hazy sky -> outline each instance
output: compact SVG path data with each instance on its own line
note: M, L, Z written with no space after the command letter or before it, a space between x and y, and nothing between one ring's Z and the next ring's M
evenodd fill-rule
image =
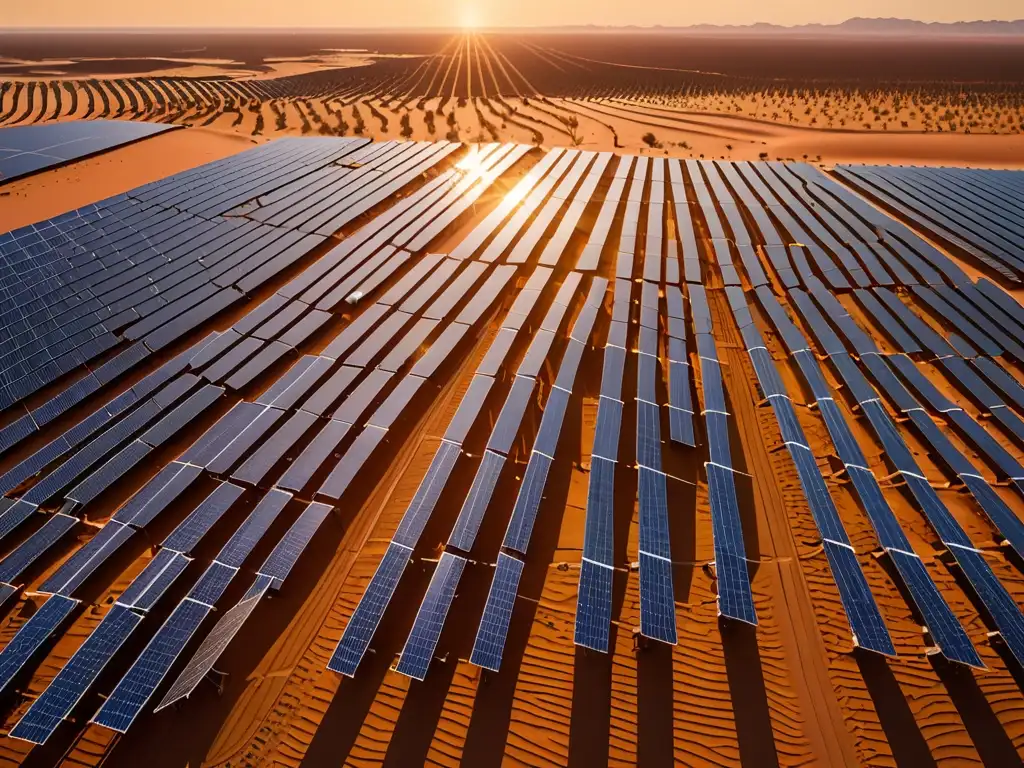
M1024 16L1022 0L797 0L708 0L696 4L678 0L475 0L279 0L45 0L0 0L0 29L12 26L200 26L233 27L260 26L289 27L530 26L576 24L622 25L682 25L698 23L745 24L757 21L785 24L814 22L835 23L854 16L915 18L927 21L951 21L981 19L1012 19Z

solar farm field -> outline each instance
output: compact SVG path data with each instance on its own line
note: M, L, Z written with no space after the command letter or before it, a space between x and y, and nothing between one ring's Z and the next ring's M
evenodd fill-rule
M277 139L0 235L0 494L0 694L4 715L0 760L9 765L606 765L839 765L1018 764L1024 751L1024 385L1024 175L1015 172L849 165L826 171L801 163L697 160L508 142L409 141L326 136Z
M1024 47L1019 40L878 38L684 34L678 31L418 32L382 33L329 30L289 33L32 34L1 34L0 125L21 125L60 120L125 119L179 125L261 141L268 137L309 135L434 141L509 142L700 159L944 163L1020 168L1024 154Z

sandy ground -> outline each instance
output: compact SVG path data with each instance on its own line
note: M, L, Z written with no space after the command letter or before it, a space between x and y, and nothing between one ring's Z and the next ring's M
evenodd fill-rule
M389 671L408 633L443 542L472 480L488 430L474 429L471 450L450 480L357 677L343 680L324 667L398 524L511 299L512 292L468 335L428 408L401 419L355 489L324 525L281 594L263 602L218 666L227 675L222 692L205 685L181 707L142 719L123 739L81 721L64 725L49 747L30 753L24 743L0 738L0 763L10 765L198 766L541 765L849 766L1014 765L1024 756L1024 721L1020 678L987 640L985 623L949 568L933 557L927 567L982 655L987 671L967 672L926 654L920 625L882 562L867 553L860 560L901 658L891 663L852 652L846 620L808 508L769 407L757 401L754 374L714 270L707 279L730 413L736 467L751 477L738 488L760 627L755 631L722 623L716 617L716 585L704 567L713 556L708 495L701 468L706 451L663 444L669 491L679 645L671 647L639 641L638 535L632 445L637 413L631 404L624 410L615 511L616 564L611 655L577 650L572 639L590 456L608 314L603 312L582 363L534 534L500 674L483 673L467 662L493 567L542 409L531 403L509 470L503 475L424 684ZM503 140L570 146L569 118L583 148L744 159L809 156L826 164L862 160L1014 166L1024 162L1022 136L859 133L784 126L709 111L698 115L616 102L488 96L493 113L480 94L460 104L445 68L446 89L420 105L359 95L337 99L267 100L233 127L234 114L205 115L193 106L175 120L192 126L0 188L0 232L247 148L277 135L303 135L302 120L364 125L363 136L402 139L402 115L409 114L410 138L490 139L489 123ZM209 489L208 482L170 509L158 528L107 568L85 611L43 657L23 696L5 705L5 726L10 727L102 617L107 607L151 556L149 549ZM218 414L208 414L150 463L113 488L93 518L100 521L212 422ZM854 546L865 554L876 548L875 536L848 485L837 477L827 481ZM532 159L508 174L435 247L448 251L497 204ZM926 553L935 537L900 489L886 484L885 495L919 552ZM941 487L939 494L975 541L986 542L991 533L963 492ZM826 475L831 473L830 442L818 413L800 406L797 414ZM799 400L803 387L764 317L755 315L788 390ZM989 562L1018 603L1024 601L1024 579L1016 562L993 552ZM876 475L887 474L879 444L838 396ZM0 644L7 642L39 603L31 595L0 621ZM70 424L78 408L0 462L0 472ZM923 469L938 485L945 478L907 429L902 430ZM920 367L948 396L976 413L933 367ZM489 427L510 384L504 376L485 408ZM577 236L556 270L559 280L570 270L583 243ZM97 688L108 691L125 670L124 662L105 672ZM317 352L338 328L333 323L301 351ZM714 261L705 226L698 221L701 256ZM225 528L198 555L210 559L228 534ZM881 348L892 350L882 332L857 315ZM1021 451L989 423L984 427L1017 457ZM1015 513L1024 515L1024 501L1000 488ZM212 327L226 329L245 309L215 319ZM579 228L589 232L598 213L591 204ZM181 582L163 602L166 611L186 590ZM624 376L628 392L637 375L632 355ZM598 273L612 276L615 264L606 254ZM274 291L290 274L263 288L254 301ZM85 98L63 119L85 116ZM122 652L125 657L142 650L139 636ZM553 298L555 280L541 300L540 315ZM642 140L649 131L665 146L657 150ZM516 342L509 371L527 347ZM140 370L116 386L123 389L146 372ZM264 117L264 130L253 138L257 114ZM60 565L54 561L30 588ZM580 311L582 290L569 314ZM283 108L285 128L274 125Z

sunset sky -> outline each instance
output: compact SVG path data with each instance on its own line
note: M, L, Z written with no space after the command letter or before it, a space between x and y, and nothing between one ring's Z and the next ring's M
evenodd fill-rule
M0 28L15 26L47 26L144 27L156 26L217 27L308 27L535 26L577 24L628 25L748 24L757 21L791 25L810 22L835 23L854 16L915 18L927 21L953 21L975 19L1012 19L1024 16L1021 0L868 0L834 0L827 2L804 0L780 0L769 4L759 0L713 0L701 3L689 3L678 0L652 0L640 3L617 0L438 0L160 0L153 2L127 0L0 0Z

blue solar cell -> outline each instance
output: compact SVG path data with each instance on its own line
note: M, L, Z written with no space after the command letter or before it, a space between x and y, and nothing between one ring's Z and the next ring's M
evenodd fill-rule
M697 446L696 445L693 421L693 415L690 411L676 408L670 406L668 410L670 433L670 439L674 442L693 447Z
M818 400L818 408L835 446L837 455L844 464L865 467L867 462L857 442L838 405L832 400Z
M213 562L200 577L188 594L188 598L208 606L213 607L223 594L238 571L238 568L230 566L217 562Z
M418 612L411 631L397 664L395 671L418 680L424 680L434 655L445 621L466 563L464 558L444 551L438 563Z
M421 482L401 521L393 539L397 543L402 544L410 549L415 546L429 518L433 511L461 452L460 446L442 441L424 478Z
M377 447L387 435L387 429L373 425L368 424L342 456L340 460L317 491L317 494L336 501L340 499Z
M825 484L813 453L809 448L791 444L789 449L797 471L801 486L807 499L811 512L822 538L842 544L849 544L849 540L838 512Z
M600 395L614 399L621 399L623 373L625 362L625 350L620 347L610 345L605 347L604 353Z
M636 461L640 466L655 469L661 469L660 415L658 405L637 399Z
M615 347L625 348L627 341L627 335L628 327L626 323L622 322L613 322L609 324L608 335L606 341L607 345Z
M112 457L108 461L73 488L66 494L66 499L84 505L88 504L122 477L150 453L152 449L140 440L134 440Z
M44 744L62 722L66 719L110 660L124 643L143 617L139 614L121 605L114 605L96 628L79 648L11 731L11 736L37 744Z
M445 440L459 445L463 444L478 416L494 381L491 377L477 374L473 378L457 410L444 435Z
M535 379L517 376L514 381L509 393L493 429L487 445L488 449L499 453L508 454L515 440L524 414L533 396L536 383Z
M724 616L752 624L757 623L749 580L741 522L733 474L729 469L710 464L706 466L708 478L708 488L712 520L716 568L719 584L719 613Z
M908 551L889 550L888 554L904 582L934 641L941 651L949 660L983 669L983 663L967 635L930 577L921 559Z
M153 607L166 590L192 560L178 552L166 549L161 549L121 595L118 600L119 604L145 611Z
M131 527L111 520L99 530L84 546L79 549L54 572L38 589L42 592L54 592L70 596L76 588L118 549L136 531Z
M244 491L241 487L222 481L168 536L163 543L164 548L187 554L193 549L228 510L232 508Z
M199 467L178 462L173 462L165 467L139 491L114 515L113 519L137 528L144 527L181 495L200 475L202 471Z
M6 690L16 676L65 620L80 601L59 595L51 595L41 607L21 627L0 653L0 691Z
M783 397L772 397L771 403L780 431L783 441L795 443L801 445L806 445L806 438L797 418L795 410L790 400Z
M601 397L599 401L592 455L614 461L617 459L623 404L617 400Z
M1017 602L998 580L987 561L982 554L972 549L953 546L950 550L970 584L985 606L1004 641L1019 665L1024 664L1024 617Z
M534 451L530 457L506 532L503 544L505 548L525 554L528 548L536 518L543 496L544 489L552 461L550 457Z
M175 409L142 435L141 439L150 446L157 447L173 437L203 412L214 404L224 393L225 388L207 384Z
M37 505L21 500L14 500L3 498L0 503L6 506L0 517L0 542L38 510Z
M211 609L207 606L185 598L177 607L108 697L91 721L124 734L133 722Z
M610 566L584 558L581 564L577 608L574 632L574 644L605 653L608 653L612 604L612 591L614 572Z
M826 540L823 545L852 633L853 646L892 657L896 655L895 648L854 551L851 547L845 544Z
M584 557L605 565L611 565L613 556L615 463L595 456L592 460L589 480L585 524L583 552Z
M533 446L534 450L553 458L557 447L561 428L570 396L569 392L557 387L553 387L544 408L539 429Z
M692 412L693 408L691 396L691 375L690 366L684 362L669 362L669 402L672 407Z
M474 477L473 483L466 497L448 542L448 546L470 552L490 501L505 460L502 455L489 451L484 451L483 458Z
M41 556L80 522L77 518L59 513L50 517L44 525L23 542L0 562L0 582L13 583L29 569L35 562Z
M705 359L701 359L702 390L704 399L704 407L706 411L726 412L725 392L721 375L721 367L718 362Z
M716 412L706 412L704 416L706 427L710 461L723 467L732 468L732 461L729 434L728 417L724 414Z
M292 525L259 569L259 574L271 578L270 588L279 589L316 531L333 508L329 505L314 502L309 504Z
M213 474L227 474L234 465L284 416L285 411L269 406L264 409L232 439L206 464L206 468Z
M275 433L267 438L252 456L243 463L241 467L232 474L231 480L257 485L261 484L280 460L318 420L314 414L298 411Z
M277 489L271 489L261 500L220 551L216 559L219 563L239 569L246 559L272 525L284 508L293 497L290 493Z
M335 451L351 428L352 424L330 419L296 459L278 482L278 486L298 493L303 489L310 479L321 467L330 455Z
M665 475L658 471L641 466L639 472L638 496L639 500L639 548L641 552L667 559L671 559L671 550L668 524L667 491Z
M499 671L506 637L524 564L519 560L499 552L495 573L475 640L470 660L473 664L496 672Z
M354 676L394 592L411 556L412 549L395 542L391 542L370 583L350 619L328 665L328 669L350 677Z
M675 645L677 640L672 564L670 560L644 552L639 552L641 633L645 636Z
M185 453L180 456L179 460L203 468L249 425L264 410L259 404L242 401L234 406L201 436Z

